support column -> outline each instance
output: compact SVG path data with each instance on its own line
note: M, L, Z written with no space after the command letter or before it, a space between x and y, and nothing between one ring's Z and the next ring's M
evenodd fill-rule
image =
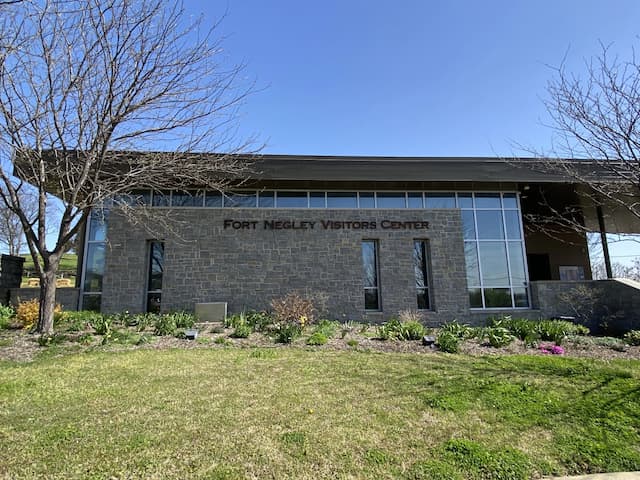
M602 246L604 259L607 278L609 279L613 278L610 257L606 235L606 231L602 208L601 205L597 205L596 208Z

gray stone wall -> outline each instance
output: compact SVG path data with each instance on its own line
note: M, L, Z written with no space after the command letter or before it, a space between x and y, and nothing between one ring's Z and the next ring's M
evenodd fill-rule
M0 288L0 298L3 304L10 304L14 306L21 302L39 298L40 292L40 288ZM65 287L56 289L56 303L60 304L64 310L76 311L78 307L79 293L79 288L69 288Z
M130 225L115 212L110 216L102 305L104 312L144 310L149 240L162 239L165 243L165 263L162 304L163 310L183 309L192 310L197 302L227 301L231 312L247 309L266 309L271 299L293 291L325 294L328 299L328 314L331 318L380 321L397 314L400 310L417 308L412 254L414 239L426 239L430 242L432 312L425 312L425 322L432 323L467 318L468 302L460 212L456 210L429 210L233 209L185 209L174 209L172 213L181 223L174 225L182 238L175 238L166 231L153 235ZM363 272L360 244L364 238L377 240L379 247L379 280L382 308L380 313L364 312ZM323 228L322 221L376 223L377 228ZM429 222L429 229L382 228L383 221L408 222ZM288 221L307 228L291 229L264 229L265 222ZM225 227L224 220L248 221L243 228Z
M532 298L532 304L540 313L540 318L548 318L562 316L571 316L591 329L592 333L618 335L632 329L640 329L640 283L627 280L591 280L578 282L572 281L541 281L531 282Z

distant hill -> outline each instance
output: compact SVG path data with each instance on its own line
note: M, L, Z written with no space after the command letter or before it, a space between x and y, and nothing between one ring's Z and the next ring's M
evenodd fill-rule
M61 274L62 273L66 275L75 275L77 270L78 256L74 253L67 253L69 254L64 254L61 260L59 269L58 273ZM21 254L25 257L24 268L24 274L33 273L34 271L34 266L32 258L29 254Z

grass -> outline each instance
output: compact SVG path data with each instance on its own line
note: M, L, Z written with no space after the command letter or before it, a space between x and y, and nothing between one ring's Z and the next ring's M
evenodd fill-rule
M115 353L95 352L56 357L43 355L35 363L0 363L0 478L165 478L169 479L298 478L516 479L542 475L640 469L640 361L604 361L540 356L501 356L417 355L265 348L259 349L139 350Z

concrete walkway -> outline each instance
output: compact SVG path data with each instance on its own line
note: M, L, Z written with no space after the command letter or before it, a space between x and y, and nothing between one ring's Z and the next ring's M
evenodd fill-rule
M585 475L579 476L553 477L554 480L636 480L640 479L640 472L621 472L617 473L611 473L595 474Z

